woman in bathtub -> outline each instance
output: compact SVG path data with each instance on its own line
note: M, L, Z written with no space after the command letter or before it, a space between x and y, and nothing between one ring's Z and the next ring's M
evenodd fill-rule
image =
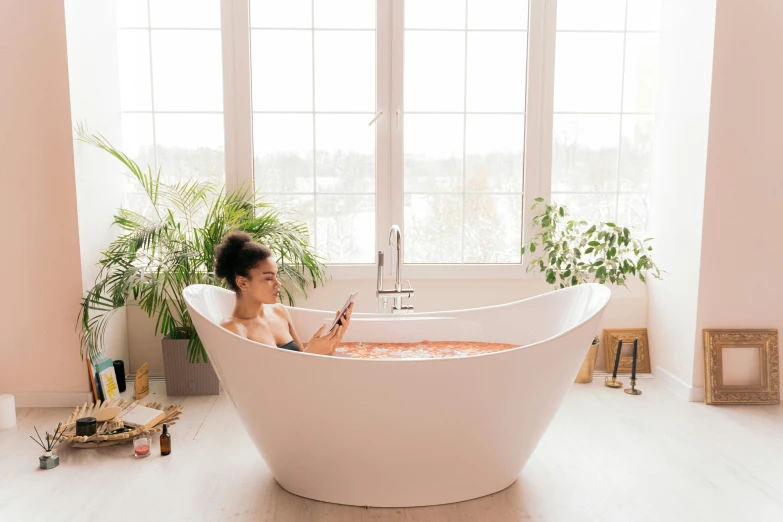
M308 343L303 345L297 333L287 310L279 301L280 282L276 263L272 259L272 252L268 247L253 241L250 235L244 232L234 232L227 235L216 249L215 276L225 280L227 284L237 295L232 317L220 324L227 330L256 342L289 350L328 355L332 354L341 341L349 325L353 304L349 307L338 325L329 332L324 332L326 324L316 331Z

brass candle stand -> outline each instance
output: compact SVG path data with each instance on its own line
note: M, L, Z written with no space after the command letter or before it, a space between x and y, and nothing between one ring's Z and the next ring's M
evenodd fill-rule
M617 380L617 374L623 341L619 339L615 359L614 369L611 377L605 377L605 386L613 388L619 388L623 386L623 383ZM642 392L636 389L636 367L638 352L638 338L634 338L634 343L632 369L631 380L630 378L631 388L623 390L628 394L633 395L640 395Z
M631 388L623 390L626 394L637 395L641 395L642 393L641 391L635 388L636 383L636 379L632 378L630 382L631 382Z

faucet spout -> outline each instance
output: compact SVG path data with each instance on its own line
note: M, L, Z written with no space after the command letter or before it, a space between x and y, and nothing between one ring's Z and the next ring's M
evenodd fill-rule
M401 231L398 225L395 224L391 227L389 239L389 245L393 248L392 253L396 248L396 253L394 265L395 267L395 291L401 291L401 274L400 270L402 253L401 252L402 247L401 236Z

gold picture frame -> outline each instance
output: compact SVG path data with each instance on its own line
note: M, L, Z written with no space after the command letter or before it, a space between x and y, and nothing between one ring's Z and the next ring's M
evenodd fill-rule
M603 329L603 336L605 352L606 367L606 371L610 373L613 371L617 349L618 341L622 340L624 345L632 345L635 338L639 338L638 347L637 364L636 368L637 374L642 373L651 373L651 364L647 332L647 328L639 328L635 329ZM632 370L633 356L621 356L617 374L625 373L630 374Z
M777 329L747 329L743 330L703 329L705 365L705 404L780 404L780 397L778 334ZM759 385L724 385L723 352L724 347L737 348L757 348L759 352Z

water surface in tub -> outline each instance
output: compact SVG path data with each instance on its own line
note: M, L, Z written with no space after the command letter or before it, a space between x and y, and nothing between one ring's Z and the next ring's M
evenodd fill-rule
M387 343L351 342L341 343L332 355L338 357L364 359L400 359L443 358L478 355L497 352L517 347L518 345L496 343L455 341L429 341L425 340L417 343Z

